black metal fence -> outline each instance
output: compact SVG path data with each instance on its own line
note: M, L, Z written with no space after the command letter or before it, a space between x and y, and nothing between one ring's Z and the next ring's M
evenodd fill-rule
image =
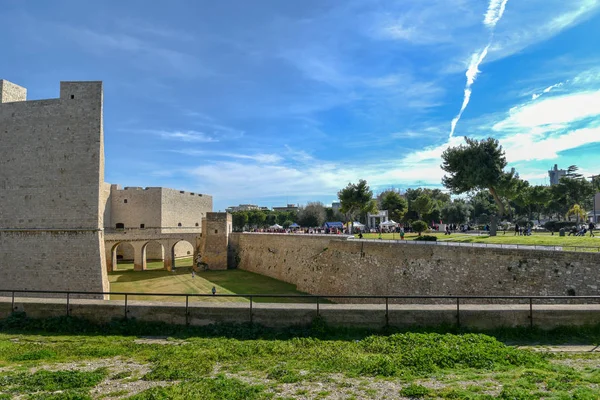
M11 299L12 312L16 312L15 301L16 295L32 294L37 295L60 295L60 297L52 296L47 298L66 298L66 315L71 316L71 299L76 295L78 299L105 296L124 296L124 318L128 319L128 302L131 297L138 296L174 297L185 298L185 317L186 325L189 325L189 305L190 298L244 298L249 300L249 322L253 323L253 306L257 298L301 299L302 303L315 304L315 316L320 316L321 308L325 301L329 303L337 299L378 300L378 304L385 305L385 312L386 326L389 322L389 310L390 300L444 300L448 302L442 305L455 304L457 325L460 326L460 319L461 305L466 305L465 301L483 300L490 301L499 300L528 305L530 325L533 326L534 314L534 305L553 304L571 304L575 301L582 302L576 304L598 304L600 300L600 295L578 296L506 296L490 295L486 296L474 295L390 295L386 296L378 295L319 295L271 294L198 294L164 293L112 292L57 291L25 290L0 290L0 296L4 293L10 293ZM419 303L404 303L408 304L421 304ZM363 304L374 304L372 303L359 303Z

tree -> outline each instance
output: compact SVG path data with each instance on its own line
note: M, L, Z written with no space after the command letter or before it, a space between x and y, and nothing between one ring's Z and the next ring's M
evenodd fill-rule
M445 205L442 209L442 219L448 223L455 224L461 224L467 222L470 216L472 207L463 200L459 200L457 199L452 202Z
M587 217L587 214L583 208L578 204L574 204L568 211L565 216L568 220L572 214L573 215L576 216L576 223L579 224L580 220L580 218L585 221Z
M300 226L307 227L313 227L322 226L325 221L326 215L325 207L322 203L318 202L309 202L306 206L299 211L298 216L298 222Z
M493 197L498 209L499 216L504 215L505 207L498 194L497 189L503 177L507 162L502 147L496 139L490 138L479 141L465 137L466 144L446 149L442 155L443 163L440 167L449 174L442 178L442 184L456 194L460 194L476 190L487 189Z
M418 233L419 236L421 236L421 233L427 230L428 226L426 222L420 220L418 221L414 221L411 226L414 231Z
M376 212L377 208L376 202L373 198L373 193L368 186L367 181L362 179L356 184L350 183L343 189L338 192L338 198L341 204L340 211L346 216L346 220L351 220L351 234L353 231L353 221L357 215L363 215Z
M243 229L248 223L248 213L244 211L239 211L232 213L232 222L233 228L237 231L243 231Z
M293 221L289 220L285 220L287 221L284 221L283 225L282 225L284 229L290 228L288 227L293 224Z
M486 190L482 190L477 192L469 198L468 204L472 207L471 218L475 220L482 214L493 215L497 213L497 207L493 198L490 193Z
M432 209L434 205L430 197L426 194L422 194L414 200L411 204L411 208L416 213L417 219L421 220L424 214L428 214Z
M380 194L379 199L379 208L383 210L388 210L389 217L397 222L400 221L408 210L408 203L404 197L401 194L394 190L387 190Z
M257 228L263 227L265 225L266 217L266 213L260 210L253 210L248 213L248 224Z
M277 222L277 214L273 212L271 212L267 214L266 218L265 223L270 226L275 225Z

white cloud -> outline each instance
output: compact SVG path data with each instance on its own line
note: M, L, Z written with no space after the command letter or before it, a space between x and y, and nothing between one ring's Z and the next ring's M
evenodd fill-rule
M216 142L219 140L205 133L192 130L183 131L175 130L171 131L165 130L139 130L138 133L144 133L156 135L164 139L173 140L178 140L186 142L200 142L205 143Z
M546 88L540 93L536 93L532 94L532 100L535 100L544 94L548 93L552 90L556 88L561 87L563 84L563 82L560 82L560 83L552 85Z
M540 127L556 125L562 125L575 122L583 119L600 115L600 91L583 92L545 98L541 100L511 109L507 118L493 126L493 130L500 131L512 129L518 129Z
M600 142L600 127L591 127L571 131L565 134L555 135L540 139L534 135L522 134L515 135L502 139L501 143L505 149L508 162L554 159L558 157L558 153L585 145Z
M484 18L484 23L488 28L493 29L502 17L506 7L508 0L490 0L487 11Z
M452 120L451 125L450 137L453 137L456 126L460 119L464 111L469 103L472 91L471 87L475 81L479 72L479 65L482 63L486 56L490 45L488 44L480 53L476 53L472 55L470 63L468 68L466 72L467 82L464 91L464 96L462 105L460 110L456 117Z

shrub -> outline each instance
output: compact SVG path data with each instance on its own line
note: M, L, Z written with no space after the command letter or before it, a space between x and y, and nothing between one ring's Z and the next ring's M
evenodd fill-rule
M416 221L412 223L412 227L413 231L417 232L419 235L420 236L422 232L426 231L428 227L427 223L423 221Z
M413 240L420 241L437 241L437 236L429 235L422 235L424 236L419 236Z
M400 395L407 397L414 398L421 398L431 396L432 392L429 388L416 384L410 384L409 386L405 387L400 391Z
M558 231L562 228L568 229L576 225L575 224L575 223L571 221L560 221L550 220L552 221L548 221L544 224L544 228L550 231Z

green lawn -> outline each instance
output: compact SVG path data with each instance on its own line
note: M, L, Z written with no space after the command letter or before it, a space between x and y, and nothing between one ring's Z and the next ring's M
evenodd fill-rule
M139 271L128 270L109 273L111 291L118 292L167 293L200 294L210 294L213 286L215 286L218 294L286 294L297 295L306 294L295 290L297 286L254 273L241 270L207 271L196 273L193 278L190 267L177 267L174 273L160 269L155 270ZM220 297L190 297L190 301L213 301L236 302L247 302L248 298L232 297ZM253 297L253 301L260 302L314 302L314 299L302 299L268 298ZM185 301L185 297L157 297L147 296L129 296L128 298L134 300L177 301ZM123 296L115 295L110 299L122 299Z
M481 243L531 245L558 246L563 246L567 250L573 250L572 246L581 247L589 247L588 251L600 251L600 231L596 237L591 237L587 236L583 237L568 236L562 237L548 233L534 233L530 236L514 236L514 232L508 232L504 234L500 231L497 236L493 237L486 235L480 235L456 233L449 235L444 235L444 233L434 232L436 233L425 233L428 235L434 235L438 237L438 241ZM400 236L396 233L383 233L381 239L388 240L399 240ZM379 234L364 234L364 239L379 239ZM410 233L405 235L405 240L414 240L418 234Z
M177 331L171 326L136 325L135 320L98 328L74 317L43 321L44 334L31 333L38 322L17 316L0 323L0 399L52 399L56 400L123 399L148 400L165 399L250 400L331 399L463 399L470 400L519 399L600 399L600 352L582 352L550 353L540 346L528 349L507 345L490 335L466 333L406 333L374 334L358 331L338 331L316 324L311 330L271 331L257 327L200 327ZM590 349L599 337L596 327L582 336ZM562 344L561 333L537 333L546 343L555 340ZM157 335L157 330L165 336L140 337L126 331ZM85 335L73 335L78 331L84 331ZM579 342L576 336L569 339Z

